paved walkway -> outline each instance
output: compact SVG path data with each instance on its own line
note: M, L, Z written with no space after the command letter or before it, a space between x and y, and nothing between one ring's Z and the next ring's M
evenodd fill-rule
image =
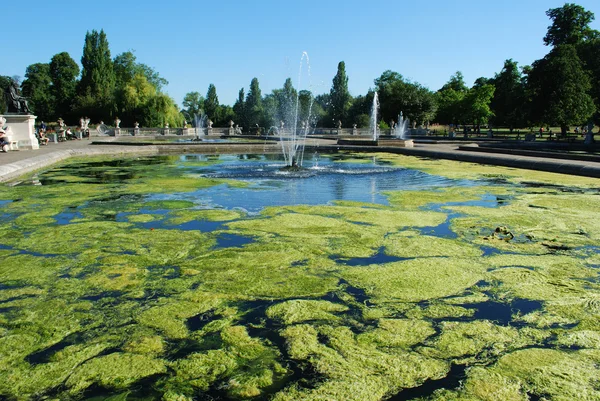
M215 143L166 145L126 146L114 144L92 144L95 139L90 140L69 141L60 143L51 143L36 150L23 150L0 153L0 182L9 181L19 176L48 166L74 156L87 156L105 154L113 155L138 154L144 154L148 155L171 152L197 152L201 149L207 152L216 152L237 151L245 153L251 152L276 151L280 146L273 143L269 144L258 142L249 145L239 144ZM569 160L548 157L544 158L503 153L477 152L459 150L458 146L465 143L416 143L414 148L385 147L383 142L378 147L342 146L336 145L335 141L311 139L307 146L318 146L322 149L332 149L363 151L380 151L417 156L446 159L478 163L586 176L600 178L600 163L593 161Z

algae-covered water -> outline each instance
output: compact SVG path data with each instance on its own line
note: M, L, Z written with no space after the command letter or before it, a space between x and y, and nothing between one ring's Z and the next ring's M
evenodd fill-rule
M291 174L279 170L283 163L275 156L241 155L76 159L0 188L0 399L13 400L388 400L600 400L600 219L600 182L596 179L385 154L305 155L305 171Z

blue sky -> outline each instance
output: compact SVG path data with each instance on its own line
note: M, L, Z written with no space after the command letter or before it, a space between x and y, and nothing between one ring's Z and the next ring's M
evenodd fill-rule
M233 104L241 87L247 89L252 78L258 77L263 94L282 86L288 76L296 83L302 52L306 51L310 56L312 90L316 93L328 92L339 61L345 60L350 92L355 96L366 93L383 71L391 69L436 91L459 69L469 85L480 76L491 77L501 69L505 59L511 58L525 66L549 52L542 41L550 21L545 14L546 9L563 6L564 1L544 0L515 0L493 1L458 0L450 1L435 0L409 1L398 0L346 1L310 0L292 2L283 0L247 1L130 1L30 0L26 3L10 1L2 9L3 21L19 28L18 33L4 31L0 74L23 77L27 66L37 62L48 62L54 54L66 51L79 63L86 31L105 29L113 57L124 51L134 50L139 62L150 65L169 81L166 91L180 104L186 92L195 91L205 94L210 83L215 85L221 103ZM600 2L596 0L580 0L576 3L597 15L592 27L600 30ZM302 89L307 89L308 79L304 73Z

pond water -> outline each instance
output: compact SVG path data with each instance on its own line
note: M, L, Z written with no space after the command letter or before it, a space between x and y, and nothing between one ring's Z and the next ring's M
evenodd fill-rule
M304 170L284 171L282 158L276 155L201 155L75 160L40 172L16 186L0 186L0 399L135 400L385 400L504 399L600 397L595 383L600 364L599 229L596 223L600 202L597 180L575 181L563 176L382 154L305 154Z

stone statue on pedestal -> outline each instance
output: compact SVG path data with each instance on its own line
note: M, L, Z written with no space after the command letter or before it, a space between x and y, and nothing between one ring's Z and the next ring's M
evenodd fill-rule
M115 121L115 128L118 128L116 129L120 128L120 124L121 120L117 117L116 116L114 123Z
M19 94L18 84L15 80L11 80L10 85L6 88L5 95L7 106L7 113L28 114L32 114L28 106L27 99Z

